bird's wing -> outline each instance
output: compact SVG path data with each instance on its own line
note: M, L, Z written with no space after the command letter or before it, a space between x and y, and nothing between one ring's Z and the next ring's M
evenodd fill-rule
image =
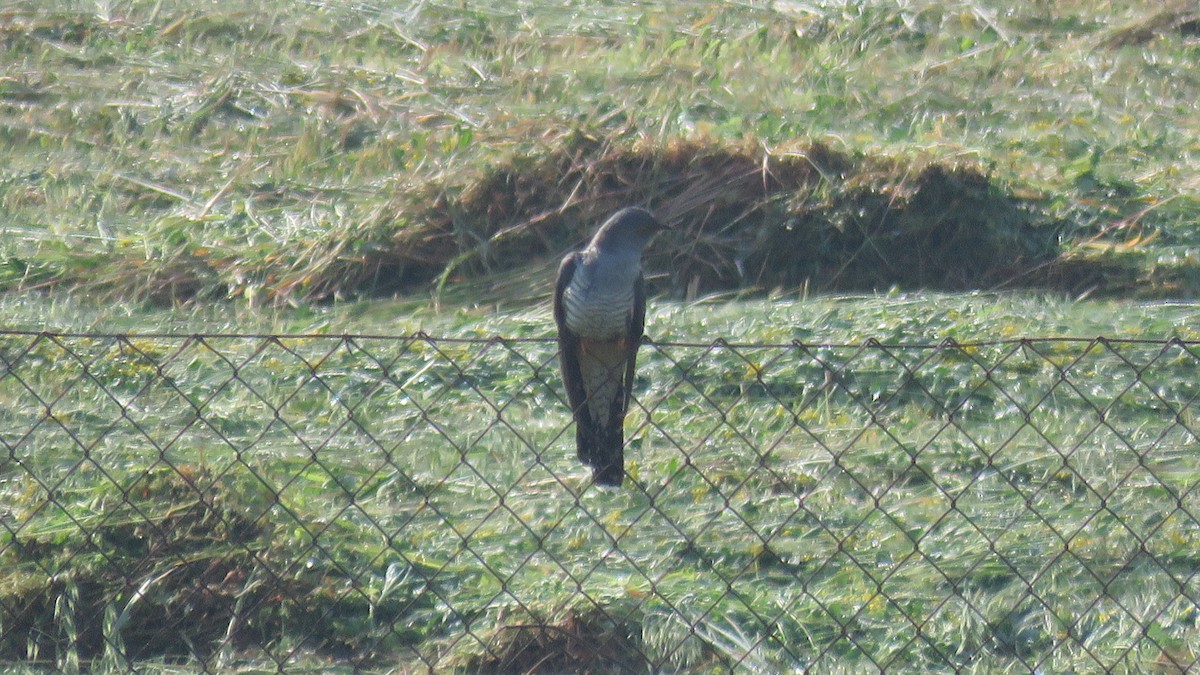
M633 305L630 317L628 336L626 343L626 369L624 381L624 395L621 407L622 411L627 410L630 400L636 366L636 354L642 340L644 331L645 309L644 280L640 273L634 285Z
M562 375L567 394L568 401L572 411L579 410L586 398L586 394L579 361L580 338L567 327L563 295L574 274L579 256L577 252L565 257L560 265L554 294L553 311L558 330L558 338Z

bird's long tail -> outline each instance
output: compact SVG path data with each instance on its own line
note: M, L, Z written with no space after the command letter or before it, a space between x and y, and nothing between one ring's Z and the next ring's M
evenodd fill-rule
M578 459L593 469L595 483L608 486L621 486L623 477L623 423L626 405L625 396L625 378L626 358L624 345L617 343L592 343L581 353L580 364L581 372L587 391L587 398L575 413Z
M575 432L576 454L584 464L591 467L595 482L601 485L621 486L625 473L624 443L625 437L622 427L625 421L625 380L626 354L625 345L619 342L589 342L580 352L580 373L587 395L575 412Z

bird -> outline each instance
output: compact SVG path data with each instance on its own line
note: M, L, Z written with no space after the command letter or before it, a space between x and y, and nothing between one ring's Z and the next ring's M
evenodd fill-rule
M636 354L644 334L645 302L641 255L654 235L668 228L643 207L626 207L610 215L583 249L565 255L559 267L554 295L553 312L557 328L562 377L576 426L577 459L593 470L593 481L600 486L621 487L624 476L623 420L629 404L636 365Z

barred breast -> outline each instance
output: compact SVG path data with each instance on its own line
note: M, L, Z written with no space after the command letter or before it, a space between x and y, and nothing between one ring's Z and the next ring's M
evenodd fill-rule
M594 283L590 274L577 272L563 292L563 302L567 326L580 337L596 340L606 340L622 337L627 327L633 303L633 283Z

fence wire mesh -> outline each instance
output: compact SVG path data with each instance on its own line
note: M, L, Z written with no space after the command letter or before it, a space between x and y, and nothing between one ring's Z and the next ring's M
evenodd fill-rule
M554 341L365 336L67 334L0 332L0 663L71 671L180 664L199 670L323 668L412 671L836 671L841 670L1196 671L1200 641L1200 343L1184 341L1033 339L977 343L819 345L815 344L646 343L626 428L629 479L621 490L597 489L575 459Z

